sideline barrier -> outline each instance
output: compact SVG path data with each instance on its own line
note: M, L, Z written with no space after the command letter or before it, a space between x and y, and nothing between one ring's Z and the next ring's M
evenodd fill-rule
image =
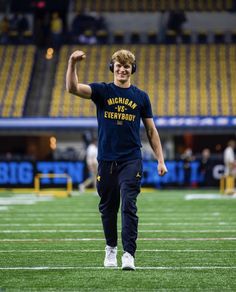
M34 190L35 194L39 195L48 194L52 194L56 196L70 196L72 192L72 177L67 174L54 174L56 173L44 174L39 173L35 175L34 180ZM53 191L49 189L40 190L40 180L43 178L65 178L66 180L66 190L53 190Z

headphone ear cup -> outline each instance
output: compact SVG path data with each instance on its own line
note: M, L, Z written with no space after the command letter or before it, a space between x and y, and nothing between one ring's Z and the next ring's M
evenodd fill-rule
M109 67L110 70L113 74L114 72L114 63L112 62L110 62Z
M136 63L133 63L132 65L132 69L131 74L134 74L135 73L137 68ZM109 63L109 68L112 73L114 73L114 63L112 62Z
M132 65L132 69L131 74L134 74L135 73L137 68L136 67L136 63L133 63Z

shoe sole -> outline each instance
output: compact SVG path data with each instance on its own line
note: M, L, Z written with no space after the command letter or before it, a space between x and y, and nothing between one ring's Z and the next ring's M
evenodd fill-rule
M122 270L127 270L134 271L135 269L135 267L125 266L127 267L122 267Z

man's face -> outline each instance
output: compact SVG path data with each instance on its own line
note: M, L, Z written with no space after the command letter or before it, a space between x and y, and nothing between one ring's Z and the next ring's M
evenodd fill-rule
M122 64L116 61L114 64L114 78L119 82L124 83L128 81L131 75L132 69L132 65L130 63Z

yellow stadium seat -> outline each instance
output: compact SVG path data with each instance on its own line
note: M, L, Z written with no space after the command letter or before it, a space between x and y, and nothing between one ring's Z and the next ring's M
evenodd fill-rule
M235 45L215 45L182 45L178 46L174 45L165 46L141 45L127 45L127 48L134 52L137 58L138 70L132 77L135 84L142 89L148 92L153 105L153 111L155 115L217 115L221 113L219 108L222 108L222 114L226 115L229 113L236 115L236 110L233 95L236 89L235 81L236 71L236 65L233 63L236 47ZM58 111L59 116L63 114L77 116L95 116L95 108L91 102L82 100L78 97L74 98L65 91L64 85L66 68L67 64L65 61L65 51L67 56L74 50L74 46L64 46L61 50L60 56L63 60L63 66L60 61L56 75L51 106L60 105L60 100L63 100L67 110L62 112ZM84 71L81 66L80 76L81 81L86 83L96 81L112 81L112 74L108 71L109 56L120 47L115 45L110 46L105 45L91 47L84 45L83 50L89 53L90 58L83 63ZM50 115L56 114L51 108ZM224 96L228 96L227 100Z

